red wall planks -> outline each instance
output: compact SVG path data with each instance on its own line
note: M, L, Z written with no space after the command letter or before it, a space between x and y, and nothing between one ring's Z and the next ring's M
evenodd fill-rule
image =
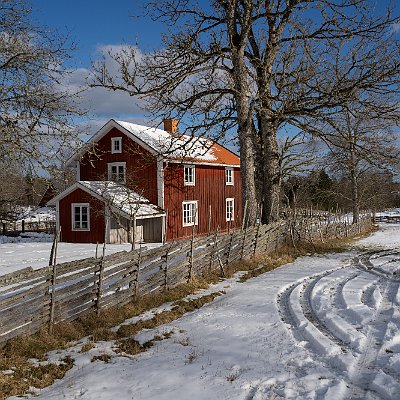
M126 183L128 187L149 199L151 203L158 205L157 182L157 163L155 157L134 142L117 129L113 128L103 137L98 141L95 148L95 152L87 152L83 157L80 164L80 180L107 180L108 168L106 164L116 162L126 162L126 173L127 179ZM111 137L122 137L122 153L111 154Z
M182 201L198 200L198 224L195 230L195 234L206 234L208 230L209 212L209 207L211 204L211 230L214 232L218 225L220 230L227 230L229 222L226 221L226 198L234 198L235 208L234 212L235 216L232 227L240 226L242 218L242 199L240 173L240 168L234 168L234 185L225 185L225 167L198 165L195 166L195 186L184 186L183 168L183 164L177 163L168 163L164 170L165 194L165 207L168 211L167 236L167 240L172 240L177 238L190 236L192 231L192 227L183 227L183 220Z
M61 232L61 241L65 242L82 243L103 243L105 234L105 226L104 207L102 202L88 194L88 193L78 188L60 200L59 205L59 209ZM72 214L71 207L72 203L90 203L90 231L72 231Z

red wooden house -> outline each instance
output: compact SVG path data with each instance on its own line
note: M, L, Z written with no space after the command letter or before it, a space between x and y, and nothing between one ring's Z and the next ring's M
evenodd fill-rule
M241 223L242 214L240 160L234 153L209 139L179 135L175 119L164 120L164 130L152 128L121 121L110 120L90 139L86 149L76 154L67 162L67 166L76 168L77 182L69 188L52 199L48 204L56 206L57 223L61 228L61 240L68 242L124 242L132 240L133 232L135 241L156 242L191 236L193 227L196 234L205 234L216 229L225 230Z

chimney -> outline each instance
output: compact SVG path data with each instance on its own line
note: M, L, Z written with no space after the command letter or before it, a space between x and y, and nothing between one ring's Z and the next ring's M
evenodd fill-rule
M164 130L168 132L173 134L177 132L178 130L178 120L173 118L169 118L171 119L164 119L163 122L164 126Z

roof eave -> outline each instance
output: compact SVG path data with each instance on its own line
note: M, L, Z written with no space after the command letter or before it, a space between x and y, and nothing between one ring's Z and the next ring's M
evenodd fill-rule
M122 126L114 119L111 119L106 123L85 143L86 144L65 162L66 167L72 166L73 161L79 161L82 156L87 152L87 145L96 143L103 137L113 128L115 128L119 130L131 139L144 148L152 154L156 156L162 155L155 149L146 143Z

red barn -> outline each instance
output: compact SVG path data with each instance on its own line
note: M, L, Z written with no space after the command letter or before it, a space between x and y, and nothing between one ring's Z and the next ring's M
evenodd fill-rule
M76 154L67 162L67 166L76 167L77 182L69 188L52 199L48 204L57 206L57 223L61 228L61 240L68 242L107 242L116 243L134 240L152 242L167 241L190 236L194 227L196 234L205 234L216 229L224 230L241 223L242 215L240 160L235 154L210 139L180 135L177 129L177 119L164 120L164 130L152 128L121 121L110 120L90 139L86 149Z

